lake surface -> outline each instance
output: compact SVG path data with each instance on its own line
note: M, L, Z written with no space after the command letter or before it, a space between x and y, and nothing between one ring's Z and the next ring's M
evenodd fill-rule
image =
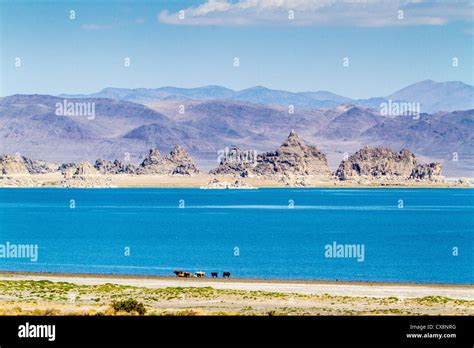
M474 283L473 267L474 195L471 189L270 189L248 190L150 189L43 189L0 189L0 244L34 244L38 246L38 258L36 262L23 258L0 258L0 271L24 271L158 275L172 275L174 269L210 272L230 271L233 277L332 280L449 283ZM344 246L343 257L327 257L335 244ZM363 257L352 257L348 251L353 245L363 251Z

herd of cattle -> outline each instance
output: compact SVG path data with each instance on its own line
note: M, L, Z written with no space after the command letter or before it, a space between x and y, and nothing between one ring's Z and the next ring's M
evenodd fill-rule
M175 270L173 273L178 277L190 278L193 277L201 278L206 276L206 273L201 271L196 272L193 274L190 272L185 272L181 270ZM223 272L223 278L229 278L231 274L230 272ZM218 272L211 272L212 279L213 278L218 278Z

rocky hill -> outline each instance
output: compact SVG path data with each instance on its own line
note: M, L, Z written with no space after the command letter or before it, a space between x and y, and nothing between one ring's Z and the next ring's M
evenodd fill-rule
M424 180L441 180L441 164L437 163L422 164L418 164L415 155L406 149L396 152L389 148L381 147L372 147L366 146L351 156L346 160L342 161L334 175L341 180L356 180L361 178L365 178L371 180L375 179L396 180L407 180L411 179Z
M337 116L329 123L315 134L318 138L323 137L329 139L354 139L360 134L378 124L382 119L374 110L359 108L361 107L349 107L348 110L343 112Z

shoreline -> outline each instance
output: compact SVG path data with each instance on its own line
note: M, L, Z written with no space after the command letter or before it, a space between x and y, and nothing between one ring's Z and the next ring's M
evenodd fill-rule
M199 278L180 278L176 276L143 275L123 274L101 273L77 273L55 272L40 272L18 271L0 271L0 278L8 276L42 276L84 278L110 278L114 279L119 278L141 280L139 279L158 280L176 280L174 279L202 282L208 281L227 282L258 283L263 282L279 284L278 283L310 284L359 285L374 285L389 286L393 285L412 286L424 286L447 287L472 287L474 290L474 284L452 283L432 283L410 282L396 282L374 281L355 281L343 280L345 281L334 280L314 279L316 280L302 279L262 278L213 278L209 277Z
M443 182L429 181L415 181L401 180L401 181L361 179L357 181L350 180L344 181L327 179L323 180L307 176L302 182L296 181L288 181L281 177L270 178L266 177L252 177L244 178L236 176L219 176L204 174L189 176L139 175L118 174L114 175L99 175L81 176L74 179L66 179L59 173L52 174L41 174L13 175L0 178L0 188L181 188L185 189L198 188L214 190L239 189L250 189L254 188L261 189L269 188L310 189L374 188L474 188L473 184L459 184L456 178L449 178ZM246 186L233 188L217 187L206 187L211 181L216 179L223 183L232 183L237 181Z
M297 280L250 278L180 278L173 276L155 276L78 273L26 272L16 272L0 271L0 281L10 280L17 281L37 281L68 282L79 285L88 285L113 284L127 286L150 288L183 287L193 287L197 288L210 287L223 290L239 290L279 292L289 294L304 294L319 295L328 294L336 296L366 296L376 298L395 296L402 298L412 298L428 296L441 296L455 299L474 300L474 284L409 283L383 282L371 282L320 280Z

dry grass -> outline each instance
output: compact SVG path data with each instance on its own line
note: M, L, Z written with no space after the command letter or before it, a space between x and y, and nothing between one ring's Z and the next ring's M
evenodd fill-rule
M23 281L8 280L0 282L0 315L133 315L137 313L115 312L111 307L112 302L134 299L144 304L148 315L311 315L474 315L474 301L452 299L438 296L399 299L395 297L379 298L320 295L288 294L275 292L236 290L222 290L209 287L185 287L145 288L110 284L94 285L77 285L65 282L37 281Z

